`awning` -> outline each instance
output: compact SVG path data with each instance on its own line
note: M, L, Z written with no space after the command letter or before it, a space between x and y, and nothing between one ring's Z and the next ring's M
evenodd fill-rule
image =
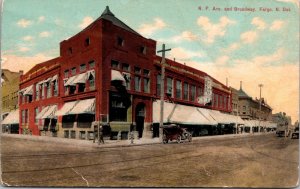
M69 78L68 79L66 82L65 84L64 82L64 86L75 86L76 85L73 81L75 80L77 76L73 76Z
M49 106L49 107L42 117L41 116L42 119L49 118L54 118L55 117L55 113L57 110L57 105L51 105L53 106Z
M209 112L210 116L214 118L214 120L218 122L218 124L229 124L234 123L230 118L230 116L228 115L215 110L206 110Z
M57 80L58 79L58 75L56 75L51 78L51 82L53 82Z
M166 102L164 102L163 122L166 123L170 122L169 121L169 117L172 112L173 110L174 112L175 104ZM160 123L160 105L161 101L159 100L153 102L153 108L152 106L153 112L153 123Z
M95 98L90 99L82 100L78 101L78 102L72 109L68 114L95 114Z
M74 107L78 101L70 101L72 102L68 102L64 104L62 108L55 113L56 116L65 115L67 115Z
M209 119L204 116L198 109L197 107L188 106L166 102L164 102L163 122L166 123L174 123L192 125L217 125L217 122L211 118ZM153 123L159 123L160 121L160 100L156 100L158 101L153 102Z
M91 74L95 79L95 70L90 70L88 71L87 72L87 78L89 78Z
M74 84L81 83L86 83L87 77L87 73L83 73L78 75L77 76L73 81Z
M209 119L210 125L217 125L218 123L216 119L216 118L213 117L211 112L210 111L212 110L201 108L197 108L198 112L199 111L208 121Z
M49 106L47 106L43 108L41 112L40 112L36 115L36 119L41 119L42 117L46 112L49 108Z
M52 79L52 77L50 77L48 78L42 82L46 83L49 83Z
M33 95L33 85L32 85L28 87L24 90L23 96L24 95Z
M1 123L2 125L11 124L19 124L19 109L16 110L11 112L4 118L4 119Z
M126 81L124 77L120 72L115 70L111 70L111 81L122 81L122 84L125 85L126 83Z
M177 104L175 109L171 117L170 118L170 122L173 123L183 124L190 125L215 125L215 122L212 122L204 117L197 109L196 107L187 106L183 105L179 105Z

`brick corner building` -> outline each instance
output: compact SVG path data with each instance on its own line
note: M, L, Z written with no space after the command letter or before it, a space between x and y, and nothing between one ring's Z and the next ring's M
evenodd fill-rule
M134 127L140 137L155 137L155 128L153 123L157 123L157 117L159 113L157 106L160 95L160 83L161 57L156 55L156 41L145 38L121 21L106 7L102 15L87 27L75 35L60 43L60 56L51 60L38 64L20 78L20 94L19 98L20 114L20 133L31 133L35 135L45 135L69 138L91 139L93 135L92 123L96 121L105 126L104 133L113 138L127 139L128 132ZM165 96L166 104L175 104L185 107L207 108L229 113L231 109L231 96L230 89L215 79L203 72L171 60L166 60ZM197 100L204 92L206 78L211 81L213 97L209 104L205 105ZM172 114L176 112L174 107Z

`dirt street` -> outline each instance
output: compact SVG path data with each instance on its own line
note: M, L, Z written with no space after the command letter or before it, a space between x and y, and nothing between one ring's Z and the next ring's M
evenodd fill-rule
M99 147L76 146L65 144L28 140L1 136L1 154L2 178L4 185L15 186L65 186L88 187L202 187L221 187L225 186L238 187L296 187L298 180L299 139L279 138L272 134L263 135L246 136L235 138L211 138L191 141L192 143L184 142L180 144L175 143L165 144L157 144L137 146L103 148Z

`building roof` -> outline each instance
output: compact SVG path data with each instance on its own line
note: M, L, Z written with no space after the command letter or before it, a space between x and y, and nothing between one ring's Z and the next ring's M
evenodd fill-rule
M97 20L100 19L104 19L110 21L115 25L126 30L135 34L141 36L140 34L135 31L131 28L116 17L115 16L110 10L108 5L107 7L106 5L106 8L101 15Z
M246 92L241 89L239 90L238 91L238 96L241 97L247 98L251 98Z

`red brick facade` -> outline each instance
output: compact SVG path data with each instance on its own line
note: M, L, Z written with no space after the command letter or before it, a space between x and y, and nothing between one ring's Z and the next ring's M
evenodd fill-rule
M43 124L41 120L36 121L36 107L41 111L41 107L55 104L60 109L69 102L95 98L95 112L93 120L102 121L107 117L112 128L112 131L128 131L129 125L136 122L142 117L147 129L152 122L152 107L153 101L159 98L157 87L157 77L160 72L160 63L161 57L156 55L156 41L144 38L119 20L107 9L106 9L102 15L90 25L79 33L68 39L60 42L60 55L59 57L37 65L20 78L20 91L32 85L34 89L39 82L44 81L51 77L58 76L58 92L56 96L53 93L54 84L50 83L51 93L51 97L46 96L42 98L36 99L36 90L33 90L32 95L25 95L27 100L25 102L21 91L20 96L20 133L24 132L24 128L27 129L35 135L40 135L42 129L37 126ZM173 92L172 97L166 96L166 100L170 100L177 103L201 107L205 105L197 103L197 97L202 95L204 86L204 78L207 74L198 70L167 59L166 74L166 78L171 77L173 81ZM230 112L231 96L229 88L216 80L210 77L213 81L213 93L214 98L218 97L218 102L216 98L208 108L214 109L226 112ZM74 86L65 86L64 83L72 77L84 73L89 73L94 72L94 78L90 74L84 83L75 83ZM62 121L62 116L57 116L57 124L56 129L61 137L67 129L63 127ZM125 79L125 82L113 81L112 70L119 71L113 73L121 73ZM75 124L70 130L81 133L90 132L92 128L77 129ZM181 84L181 92L180 97L176 97L176 85ZM44 89L46 95L49 84L47 83ZM165 90L167 90L167 79L166 79ZM81 116L75 115L76 120ZM120 114L120 117L115 113Z

